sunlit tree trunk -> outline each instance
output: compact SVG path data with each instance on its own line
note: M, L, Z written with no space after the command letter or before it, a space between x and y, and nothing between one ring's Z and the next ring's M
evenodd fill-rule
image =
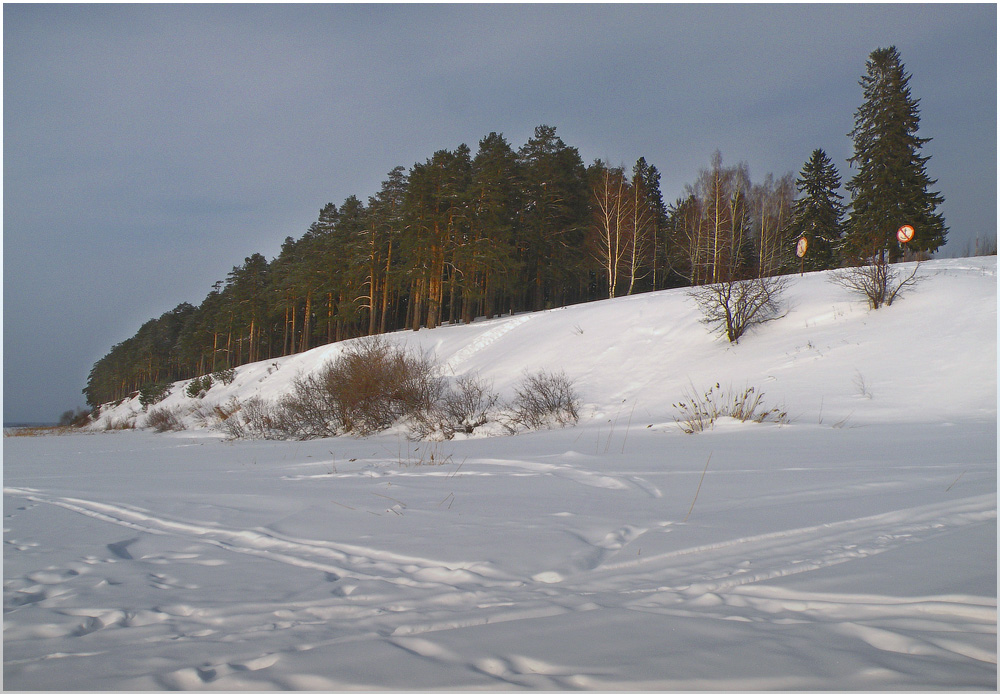
M311 302L311 297L312 291L306 293L306 300L303 319L302 335L299 352L306 352L309 348L309 343L312 305Z

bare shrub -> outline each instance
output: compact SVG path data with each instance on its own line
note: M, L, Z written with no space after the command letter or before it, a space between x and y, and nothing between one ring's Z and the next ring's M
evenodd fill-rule
M920 263L915 264L911 273L902 279L894 266L889 263L885 253L878 253L865 263L832 271L830 281L866 299L870 309L876 310L883 306L890 306L903 293L919 282L917 275Z
M130 417L125 417L118 419L108 417L104 423L104 431L127 430L135 429L135 419Z
M300 375L293 379L291 391L282 397L275 406L272 416L277 430L283 431L286 438L309 439L335 436L340 433L342 417L340 405L335 394L335 379L333 375L334 364L328 364L318 372L305 375Z
M153 428L156 432L163 433L169 431L179 431L185 428L175 408L162 407L151 409L146 416L146 426Z
M983 241L978 235L975 240L975 244L974 249L967 246L966 257L970 257L993 256L997 255L998 246L996 237L988 238Z
M214 413L214 408L210 408L201 403L196 403L189 409L189 414L195 421L198 426L205 427L211 427L216 423L217 419Z
M688 293L695 301L703 316L703 322L711 326L713 330L724 333L730 342L736 343L750 328L781 317L782 304L781 297L788 284L787 277L764 277L742 280L735 280L694 287Z
M414 441L423 440L451 440L457 431L449 422L439 406L435 405L411 415L407 425L407 438Z
M90 423L92 411L82 408L78 408L75 410L68 410L62 413L58 422L58 426L63 427L73 427L80 428Z
M221 428L233 439L245 438L250 439L279 439L288 438L289 434L283 427L283 423L277 414L278 408L271 406L257 395L241 402L231 401L229 414L225 419L220 421Z
M494 414L499 402L499 395L493 390L492 383L488 383L476 374L465 374L456 378L454 388L448 390L444 395L441 406L444 413L456 430L470 435L475 429L488 423Z
M409 428L411 437L419 439L429 438L436 435L446 439L452 439L456 433L472 434L476 429L496 420L499 397L490 384L476 374L465 374L455 379L454 386L444 389L439 399L423 409L416 411L412 416Z
M510 406L510 421L504 425L509 431L514 432L520 424L530 429L548 428L575 423L579 420L579 399L572 382L563 372L549 373L544 370L534 374L526 374L515 388L515 396Z
M235 397L231 397L229 401L209 407L201 404L192 407L190 413L200 425L219 429L226 433L232 438L240 438L236 434L241 424L238 418L230 421L241 410L242 405Z
M336 401L342 426L345 431L366 435L389 427L402 417L424 410L432 406L442 394L443 381L437 374L436 365L429 356L413 354L379 337L356 341L338 357L328 375L327 381Z
M758 392L755 387L749 386L742 391L724 392L720 384L716 383L703 393L699 393L693 385L683 400L672 405L678 412L674 419L683 432L690 434L712 429L718 420L724 417L760 423L770 421L782 424L788 422L788 414L780 408L766 408L763 404L764 392Z
M437 374L436 364L429 356L413 354L379 336L353 342L331 363L314 373L299 376L293 380L291 392L282 398L269 414L272 429L289 437L302 439L333 436L343 433L366 435L388 428L402 418L432 409L441 396L444 381Z
M242 403L238 403L234 398L224 409L218 406L216 408L216 414L219 415L220 410L225 412L225 417L219 417L219 428L231 439L237 439L248 438L247 431L239 414L242 409Z
M240 416L248 433L250 438L271 439L284 432L274 430L275 419L270 405L259 397L255 396L243 402Z

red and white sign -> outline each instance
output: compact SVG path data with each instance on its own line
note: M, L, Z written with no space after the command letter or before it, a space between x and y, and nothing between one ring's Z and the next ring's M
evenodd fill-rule
M807 251L808 245L808 241L804 236L798 239L796 247L796 256L800 258L804 257Z
M907 243L913 239L915 234L914 228L910 225L902 225L897 232L897 238L900 243Z

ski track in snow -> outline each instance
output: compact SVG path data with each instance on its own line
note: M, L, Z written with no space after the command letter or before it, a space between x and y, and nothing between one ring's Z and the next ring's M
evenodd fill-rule
M454 372L456 368L473 356L537 315L538 314L525 314L503 321L498 325L488 330L457 352L445 362L443 371Z
M161 560L166 568L148 574L149 585L166 591L198 588L169 574L169 564L222 562L204 559L191 543L316 571L341 587L330 600L283 601L279 610L273 605L235 605L223 607L187 607L183 603L145 609L107 608L60 610L71 621L12 628L8 638L84 636L124 627L161 627L161 636L148 636L143 647L214 636L225 623L225 641L251 645L257 636L276 629L318 629L335 619L342 634L326 644L376 637L442 665L457 665L462 657L419 635L442 631L611 608L670 615L748 621L825 624L840 634L889 652L965 658L995 664L995 650L947 635L949 631L996 635L996 599L948 594L915 598L810 593L759 584L773 578L815 570L872 555L958 528L997 518L995 493L852 519L744 537L624 560L619 553L648 531L678 532L684 525L663 521L653 528L625 526L589 543L594 551L573 564L526 576L511 575L483 562L443 562L349 544L285 536L266 529L235 529L162 517L134 507L52 495L26 488L4 487L5 496L53 506L140 533L183 540L188 552L175 552ZM99 570L99 564L131 560L127 541L107 546L113 558L86 557L70 566L5 578L5 610L51 601L72 590L71 583ZM504 685L559 689L599 686L599 673L581 674L570 669L519 656L505 659L484 658L465 666ZM281 654L250 649L232 658L158 675L157 684L166 688L198 689L224 677L229 684L280 662ZM907 627L932 619L935 637L909 635Z
M478 572L489 570L473 564L448 565L430 560L340 543L284 537L275 532L262 529L236 530L156 517L144 511L124 506L72 498L45 497L28 490L4 487L4 494L24 497L37 502L46 503L96 519L155 535L172 535L190 538L230 551L253 555L303 568L335 573L340 576L361 579L377 578L393 583L417 587L442 584L455 585L477 581L484 585L491 585L491 578Z
M883 552L901 543L917 541L951 528L996 519L996 495L992 494L887 513L747 537L604 565L600 569L611 574L617 590L630 590L618 582L628 581L633 570L639 576L676 574L681 582L666 590L697 596L778 577L817 569ZM690 584L682 583L707 569L708 573ZM740 558L753 555L758 567ZM809 550L802 556L802 549Z

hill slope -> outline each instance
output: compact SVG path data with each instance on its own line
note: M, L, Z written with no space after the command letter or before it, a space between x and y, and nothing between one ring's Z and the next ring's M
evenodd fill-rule
M685 290L664 291L430 330L390 334L389 339L433 354L449 377L475 371L506 395L525 371L563 370L575 381L585 404L585 416L602 416L617 412L624 401L647 421L671 419L674 404L693 388L704 389L717 382L740 390L749 384L765 391L769 402L783 403L793 417L810 420L851 416L853 422L887 420L943 421L959 416L996 414L996 264L994 258L932 261L921 266L922 283L888 310L870 311L858 298L828 281L827 272L796 277L786 294L788 313L732 345L709 332ZM294 376L316 370L344 348L341 342L284 358L240 367L232 385L216 384L198 404L184 394L188 381L178 382L160 406L186 411L200 403L208 407L257 395L272 401L287 391ZM98 429L113 420L135 419L140 427L145 422L137 397L104 411ZM205 424L187 415L186 425L196 428Z

